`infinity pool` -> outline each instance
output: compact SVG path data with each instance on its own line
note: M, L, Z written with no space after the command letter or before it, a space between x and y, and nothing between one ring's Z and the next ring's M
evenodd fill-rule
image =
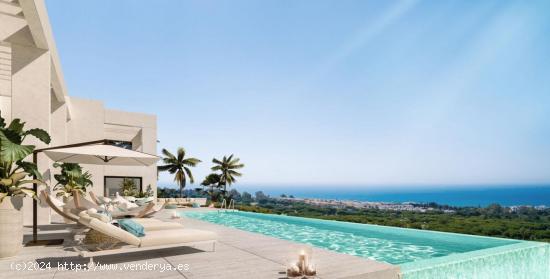
M520 267L529 269L520 272L531 272L531 276L525 278L550 278L550 250L547 244L478 236L409 229L334 221L277 215L245 212L201 212L193 211L191 212L181 212L183 216L278 238L311 245L325 249L393 264L400 265L405 278L433 278L426 275L428 271L433 272L434 266L439 266L435 272L452 272L456 272L461 268L465 269L462 274L467 273L468 269L474 267L475 263L470 260L474 258L491 258L498 254L497 261L504 263L503 254L509 260L515 261ZM477 268L475 278L523 278L518 276L506 277L494 277L495 271L488 272L486 277L479 276L481 271ZM453 265L449 270L445 270L444 266ZM537 277L534 272L539 272L541 276ZM510 270L502 272L510 274ZM484 261L483 266L488 264Z

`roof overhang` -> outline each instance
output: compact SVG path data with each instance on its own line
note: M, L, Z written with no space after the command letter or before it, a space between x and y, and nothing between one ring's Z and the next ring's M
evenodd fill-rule
M65 98L67 95L67 91L65 82L59 57L53 35L46 7L43 0L19 0L19 3L22 9L25 20L26 20L36 45L36 47L49 50L52 62L51 73L51 86L58 101L65 102Z

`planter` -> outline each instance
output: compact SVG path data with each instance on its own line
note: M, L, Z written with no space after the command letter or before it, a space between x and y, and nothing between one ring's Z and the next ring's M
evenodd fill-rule
M23 206L23 197L6 197L0 204L0 258L12 257L17 255L22 248L23 238L23 215L21 210Z

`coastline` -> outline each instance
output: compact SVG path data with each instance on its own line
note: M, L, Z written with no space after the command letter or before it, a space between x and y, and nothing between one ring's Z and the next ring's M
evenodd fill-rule
M339 186L325 186L321 187L307 186L275 186L247 185L237 187L239 192L247 192L254 194L257 190L273 197L278 197L282 195L311 199L332 200L355 202L397 203L434 203L457 207L485 207L492 204L497 204L508 207L521 206L543 206L550 207L550 185L483 186L476 187L472 186L441 186L441 188L403 187L399 188L383 189L379 187Z

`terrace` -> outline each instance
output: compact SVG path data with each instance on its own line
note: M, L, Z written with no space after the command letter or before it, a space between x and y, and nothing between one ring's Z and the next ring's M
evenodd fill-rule
M188 218L170 219L171 210L164 210L156 214L155 218L168 221L184 223L185 228L202 229L216 232L218 236L215 253L210 245L198 245L194 247L187 247L95 257L94 261L98 264L117 264L117 270L80 270L76 266L58 269L58 264L88 264L88 259L79 257L75 252L71 251L69 228L59 219L51 225L39 226L39 239L66 238L63 246L44 246L24 247L17 257L0 260L0 270L5 278L68 278L76 275L80 278L94 278L107 275L119 278L221 278L286 278L286 266L290 255L299 251L300 244ZM313 258L317 267L317 278L370 278L374 279L397 278L399 270L397 266L317 248L313 248ZM132 264L145 266L145 264L168 266L172 267L171 271L151 270L131 270ZM32 237L31 227L25 227L25 242ZM16 270L16 264L27 264L26 270ZM179 264L188 265L186 270L174 270ZM210 209L183 209L205 211ZM41 267L45 270L34 270Z

